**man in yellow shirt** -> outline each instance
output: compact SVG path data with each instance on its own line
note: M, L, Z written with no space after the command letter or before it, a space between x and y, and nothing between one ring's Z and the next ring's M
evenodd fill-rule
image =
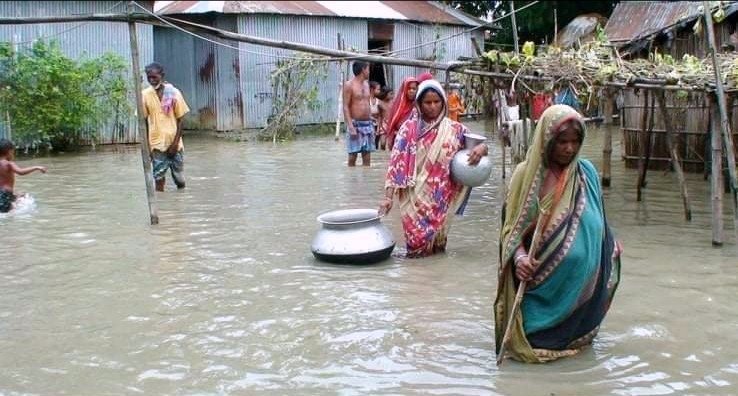
M182 134L182 117L190 111L180 91L171 84L164 81L164 69L159 63L152 63L145 67L148 82L151 86L142 91L144 110L144 114L147 119L148 138L151 152L153 172L157 191L164 191L167 170L171 170L172 176L176 185L180 189L185 187Z

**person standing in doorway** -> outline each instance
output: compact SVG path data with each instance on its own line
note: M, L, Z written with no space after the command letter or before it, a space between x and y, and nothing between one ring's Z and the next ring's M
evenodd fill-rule
M370 102L371 94L368 82L370 70L369 64L361 61L355 61L352 66L354 78L346 82L343 89L343 110L347 133L346 140L348 155L348 167L355 167L358 154L361 153L363 166L370 166L370 155L375 150L374 131L374 124L372 120Z
M164 191L167 170L170 170L175 183L178 189L183 189L185 185L183 157L182 128L182 120L185 114L189 112L189 108L180 91L171 84L164 80L165 73L161 64L151 63L144 69L150 86L142 91L144 114L147 120L147 132L151 153L153 173L157 191Z

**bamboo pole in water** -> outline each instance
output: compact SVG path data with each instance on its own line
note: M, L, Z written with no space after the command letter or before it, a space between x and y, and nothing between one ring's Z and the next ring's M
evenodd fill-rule
M129 30L131 54L132 75L134 86L134 91L137 107L138 131L138 135L141 146L142 161L145 181L150 218L150 223L153 225L159 223L157 204L154 189L154 184L151 163L149 143L142 95L139 56L137 39L136 22L132 20L128 22ZM132 12L134 6L132 1L128 7L129 12Z
M723 182L722 159L722 146L720 122L720 114L716 107L712 105L711 118L711 128L710 132L711 136L711 182L712 226L712 242L713 246L722 246L724 238L723 209ZM711 98L711 103L714 104L715 100Z
M645 163L646 152L648 144L647 139L648 113L648 109L649 91L644 89L643 94L644 102L640 125L641 130L639 134L640 136L640 148L641 156L639 156L638 164L639 172L637 183L637 201L642 201L642 189L645 183L646 170Z
M611 184L611 165L612 143L612 126L614 102L612 94L609 90L605 90L604 124L605 126L603 140L603 149L602 180L601 182L603 187L609 187Z
M715 92L717 97L723 143L727 160L729 177L734 201L734 224L736 231L736 239L738 239L738 181L736 178L736 166L732 132L728 119L727 106L720 68L720 63L716 56L716 44L710 5L709 1L703 1L704 16L708 42L708 49L712 59L715 77L715 81L716 87Z
M672 161L672 165L676 173L680 186L685 213L685 218L687 221L691 221L691 205L689 199L685 178L680 162L679 155L673 137L674 131L671 118L669 116L666 106L665 94L661 91L657 97L658 99L660 110L667 134L666 135L666 140Z
M655 118L655 93L652 93L650 107L649 111L650 115L649 116L650 120L646 139L645 143L645 147L644 172L643 179L641 182L641 187L645 188L647 183L646 178L647 171L649 168L652 152L652 143L654 134Z
M339 74L338 95L337 100L337 110L335 132L335 141L339 140L341 120L342 109L343 103L342 96L343 98L343 88L345 77L343 70L343 61L338 62ZM337 42L338 50L342 50L342 44L340 31L337 35Z

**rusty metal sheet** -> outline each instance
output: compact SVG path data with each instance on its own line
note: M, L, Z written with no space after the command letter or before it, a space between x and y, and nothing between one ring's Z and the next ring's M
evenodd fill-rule
M699 8L703 2L688 2L684 1L672 2L628 1L618 3L609 19L605 29L608 39L612 42L626 42L638 39L663 30L682 22L687 22L696 18L699 14Z
M167 15L174 14L202 14L212 12L218 13L255 14L300 15L307 16L334 16L350 18L371 19L404 20L429 23L474 26L479 26L485 22L463 12L432 1L173 1L157 10L159 14Z

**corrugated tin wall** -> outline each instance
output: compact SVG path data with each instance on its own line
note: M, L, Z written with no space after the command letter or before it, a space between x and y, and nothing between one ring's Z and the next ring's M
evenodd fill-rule
M366 21L356 19L298 16L258 15L239 15L238 20L238 33L262 37L297 42L332 48L337 48L337 34L340 33L347 46L366 52L368 43L368 30ZM270 73L274 69L277 58L268 55L278 55L294 56L294 51L271 48L241 43L241 50L257 52L256 54L240 53L240 64L241 87L244 101L244 116L247 128L263 128L272 110L272 91ZM340 76L337 63L328 64L327 76L319 86L320 91L318 96L322 102L318 112L306 112L300 119L299 123L335 122Z
M244 127L244 110L242 94L240 83L240 63L238 50L222 46L218 46L216 50L217 94L216 100L217 108L217 130L224 131L240 129ZM233 32L237 32L237 16L232 15L219 15L216 21L216 27ZM233 47L239 48L238 42L223 40L217 40Z
M216 108L217 82L216 64L215 60L216 54L216 45L210 42L195 38L194 43L194 59L195 65L194 96L190 96L190 106L192 113L198 117L198 121L199 128L212 130L217 128ZM207 24L212 25L212 22Z
M128 28L126 24L120 23L92 22L22 25L0 25L0 41L11 41L20 46L30 46L36 39L57 40L63 52L72 58L79 59L86 56L96 57L106 52L112 52L120 55L130 62L130 48ZM0 16L50 16L80 14L125 12L127 2L111 1L4 1L0 3ZM127 143L136 141L135 131L136 121L132 116L129 122L117 126L109 125L98 132L96 143L100 144L113 143ZM140 62L144 65L153 61L153 33L151 25L138 24Z
M164 66L167 80L180 89L191 110L184 120L184 128L189 129L218 130L235 130L243 128L243 108L239 78L240 72L238 50L214 44L173 28L154 27L154 52L156 60ZM231 31L236 31L236 15L219 15L215 17L209 16L197 18L195 22ZM210 37L211 40L238 47L237 43Z
M191 116L196 113L194 100L195 96L195 72L194 37L175 29L156 26L154 30L154 47L155 61L161 64L165 69L166 79L179 89L183 95L188 105L191 109L191 113L184 118L182 126L186 129L200 129L197 116Z
M444 38L454 35L456 36L438 43L434 48L439 62L448 62L456 60L461 56L472 57L475 53L471 39L473 33L463 33L468 27L457 26L412 24L405 22L396 22L392 47L392 51L403 50L414 47L420 44L432 42L439 37ZM393 82L395 90L399 89L403 80L409 76L415 76L427 70L422 68L399 66L394 66ZM398 57L430 60L434 52L433 44L399 52ZM433 71L435 77L442 81L446 78L440 71ZM478 42L482 44L483 32L476 33Z

